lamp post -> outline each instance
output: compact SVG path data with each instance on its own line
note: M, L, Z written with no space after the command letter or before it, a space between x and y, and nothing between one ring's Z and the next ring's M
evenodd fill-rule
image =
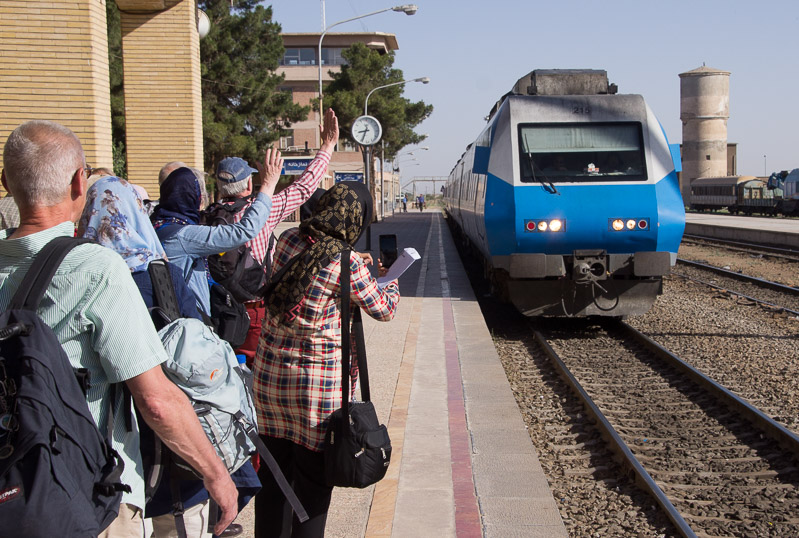
M364 116L368 116L368 101L370 97L375 91L389 87L404 84L410 82L420 82L427 85L430 81L430 77L419 77L419 78L404 80L383 85L373 88L366 96L364 104ZM366 176L366 183L369 188L371 184L371 146L367 146L364 148L365 156L365 162L369 164ZM381 173L381 215L385 215L385 198L383 189L384 187ZM371 245L369 229L367 231L367 246Z
M370 96L376 91L385 88L410 82L420 82L427 85L430 81L429 77L420 77L415 79L405 80L400 81L380 86L373 89L367 94L364 105L364 115L368 115L367 111L368 107L368 101Z
M767 171L767 155L765 154L763 155L764 161L764 176L766 177L768 176Z
M402 12L408 15L413 15L417 12L418 8L415 4L406 4L383 9L354 17L336 22L324 28L320 36L318 44L318 54L317 58L318 66L318 88L319 98L320 120L323 116L323 97L322 74L322 41L329 30L338 25L389 11Z

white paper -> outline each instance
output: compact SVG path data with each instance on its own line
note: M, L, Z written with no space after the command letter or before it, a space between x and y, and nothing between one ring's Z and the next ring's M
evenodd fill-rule
M377 278L377 284L381 289L391 282L399 278L415 261L420 259L421 257L415 248L409 247L404 249L395 262L389 267L386 275L381 277Z

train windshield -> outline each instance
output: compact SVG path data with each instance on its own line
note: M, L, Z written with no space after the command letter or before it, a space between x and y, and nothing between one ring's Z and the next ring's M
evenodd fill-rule
M647 179L641 123L576 123L572 124L521 124L519 128L521 181L548 183L618 181L643 181Z

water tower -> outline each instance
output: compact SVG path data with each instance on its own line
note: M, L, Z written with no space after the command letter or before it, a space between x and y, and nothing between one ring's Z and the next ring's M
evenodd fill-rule
M727 120L729 116L729 72L703 66L680 74L680 117L683 125L682 140L682 171L680 188L685 204L690 205L690 183L694 178L727 176Z

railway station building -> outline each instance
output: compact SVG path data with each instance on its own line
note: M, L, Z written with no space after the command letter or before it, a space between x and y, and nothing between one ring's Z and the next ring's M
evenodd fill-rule
M158 192L157 174L164 163L177 160L202 169L203 165L202 106L200 75L199 15L195 0L4 0L0 4L0 153L10 132L20 124L31 119L51 119L71 128L82 141L89 166L113 168L106 2L115 1L121 16L125 101L128 179L154 194ZM321 33L283 34L286 52L278 72L286 76L282 89L291 92L296 103L307 105L318 96L318 76L317 49ZM341 70L341 51L357 41L385 53L399 49L395 35L378 33L329 33L324 36L322 52L322 81L330 82L329 72ZM293 167L286 167L289 174L300 173L319 145L319 113L313 110L306 121L293 125L290 133L278 142ZM329 188L337 179L355 179L364 175L362 152L342 141L334 155L323 187ZM378 163L372 176L378 213L383 193L381 183L393 186L385 192L400 192L393 172L382 172ZM340 125L342 132L351 126Z
M319 97L319 64L317 59L321 33L282 33L285 53L277 72L286 78L281 88L292 93L294 103L307 106ZM382 53L398 50L396 35L378 32L364 33L326 33L322 41L321 60L323 86L332 80L330 73L339 73L344 62L341 52L355 43L361 43ZM281 138L279 146L287 161L297 160L298 164L292 167L301 171L305 159L311 159L320 145L319 134L320 115L318 111L312 111L306 121L293 124L289 135ZM329 188L337 181L363 178L365 166L363 156L359 149L342 139L331 160L324 188ZM375 149L375 162L371 173L376 216L382 218L382 198L389 213L393 201L399 193L399 177L391 169L385 170L379 144ZM339 125L341 133L349 129L350 125Z

